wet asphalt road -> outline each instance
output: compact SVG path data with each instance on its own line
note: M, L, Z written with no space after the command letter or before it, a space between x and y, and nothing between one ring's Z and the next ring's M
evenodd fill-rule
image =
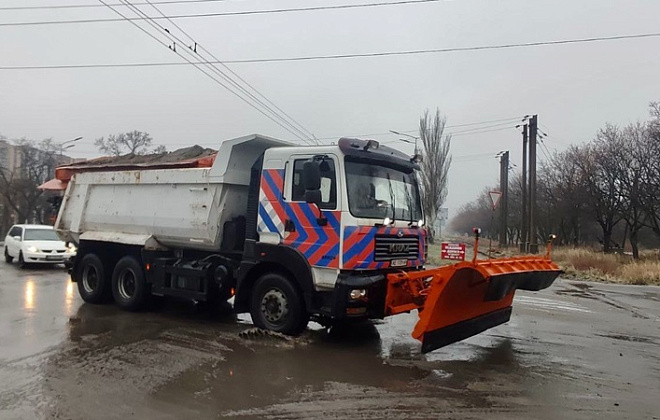
M331 333L315 328L294 340L240 333L251 328L248 316L238 319L220 311L209 312L185 303L170 301L159 302L152 311L128 314L111 305L97 306L83 304L63 268L34 268L23 270L0 262L0 419L65 418L79 419L270 418L277 419L302 418L407 419L426 418L479 419L539 418L544 419L571 418L660 419L660 288L559 281L551 288L539 293L518 293L511 322L469 340L420 356L420 345L409 336L417 316L401 315L374 325L370 324Z

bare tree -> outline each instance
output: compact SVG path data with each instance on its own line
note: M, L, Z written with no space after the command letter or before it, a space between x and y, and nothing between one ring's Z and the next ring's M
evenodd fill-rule
M581 170L587 193L587 202L595 220L600 226L602 230L602 236L603 248L606 253L610 251L614 227L622 220L621 213L621 198L619 184L619 168L618 161L623 142L623 136L621 130L615 126L608 124L597 134L595 141L575 151L581 155L577 160Z
M471 236L473 227L478 227L482 229L483 237L493 237L498 235L498 227L492 224L493 212L492 205L489 193L493 188L488 187L483 189L477 199L461 207L451 221L448 228L453 232L463 235L467 234Z
M38 144L30 140L22 139L15 142L16 154L16 163L10 167L4 163L0 170L0 193L6 206L16 217L21 222L33 222L44 223L48 211L49 205L44 197L37 187L53 176L58 157L57 146L49 139L43 141Z
M582 227L584 216L587 212L587 204L586 200L588 193L581 167L582 165L583 153L580 149L573 146L565 151L558 153L554 153L549 161L543 163L539 172L540 200L543 204L538 210L546 215L540 218L540 225L542 238L552 233L559 234L559 244L565 244L570 243L576 246L582 241Z
M626 221L626 230L624 234L624 247L626 234L628 234L634 258L639 260L639 233L644 226L647 216L644 206L645 200L644 194L648 184L643 177L644 173L643 168L648 168L653 157L648 152L649 141L648 136L649 132L647 123L636 123L630 125L623 130L621 143L616 161L618 165L618 187L621 200L620 207L621 217Z
M651 118L647 126L647 134L643 139L644 141L640 147L639 156L646 159L640 166L640 177L642 186L640 189L642 193L642 204L646 217L645 223L656 235L660 236L660 102L652 102L650 105L650 112Z
M166 153L166 148L162 145L152 148L153 138L147 133L135 130L130 132L113 135L109 135L107 139L103 138L96 139L94 145L102 152L114 156L119 156L125 154L141 155L155 153Z
M433 243L434 234L433 230L439 211L447 196L448 173L452 160L450 152L451 135L444 135L446 118L440 115L440 111L436 110L435 115L431 118L428 109L420 120L420 135L423 159L421 163L422 199L425 215L430 230L429 241Z

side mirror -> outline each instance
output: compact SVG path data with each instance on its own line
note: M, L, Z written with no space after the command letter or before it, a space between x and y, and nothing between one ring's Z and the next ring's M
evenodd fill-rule
M315 189L317 190L306 190L305 195L305 201L308 203L319 205L321 203L322 199L322 195L320 189Z
M322 200L322 194L320 190L321 186L321 181L320 166L319 162L310 160L305 162L303 165L303 181L305 189L305 202L317 205L319 212L319 216L317 219L318 226L327 226L327 218L323 217L323 212L320 207Z
M306 191L320 190L321 185L320 166L318 162L312 161L310 160L303 163L303 180L304 186Z
M19 236L13 236L13 239L20 242L21 241L21 237Z

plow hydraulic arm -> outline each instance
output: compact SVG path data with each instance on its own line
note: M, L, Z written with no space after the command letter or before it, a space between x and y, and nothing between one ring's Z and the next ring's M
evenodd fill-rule
M536 291L549 287L562 271L551 260L548 253L545 257L533 256L483 260L476 260L425 270L393 273L388 275L385 316L419 309L419 319L411 335L422 342L422 352L425 353L472 336L508 321L511 315L511 307L516 289Z

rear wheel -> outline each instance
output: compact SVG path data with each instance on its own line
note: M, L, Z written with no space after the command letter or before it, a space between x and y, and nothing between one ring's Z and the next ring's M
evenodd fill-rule
M138 260L132 256L126 256L118 261L113 272L112 281L112 291L115 302L121 307L128 310L138 310L142 308L148 299L149 293L148 287L142 267Z
M22 268L22 269L27 267L27 263L25 261L23 256L22 251L19 251L18 262L20 268Z
M13 261L13 257L12 257L9 255L7 247L5 247L4 250L4 254L5 262L7 263L11 263Z
M105 302L108 299L110 290L110 281L106 278L103 263L96 254L91 253L85 255L78 266L78 274L77 283L80 296L86 302L96 304Z
M297 288L285 277L277 273L268 273L258 279L253 290L251 305L251 314L254 324L261 328L290 335L297 335L306 329L309 319L309 315L306 311L302 298Z

